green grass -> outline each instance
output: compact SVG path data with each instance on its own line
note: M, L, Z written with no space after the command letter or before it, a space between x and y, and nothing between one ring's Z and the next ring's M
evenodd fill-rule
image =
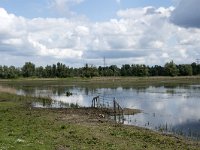
M114 149L128 150L139 149L137 150L150 149L150 150L161 149L199 149L199 143L192 141L188 141L184 139L162 134L145 129L129 126L117 125L113 123L104 121L98 121L98 119L92 118L85 113L70 114L69 112L61 109L32 109L28 104L35 99L28 97L19 96L12 94L0 93L0 150L22 150L20 149L27 150L47 150L56 149L60 150L75 149L79 150L83 149L116 150Z
M25 78L14 79L4 80L0 79L0 84L3 85L7 85L16 87L19 86L25 86L27 87L32 86L59 85L64 86L62 85L69 86L73 86L75 85L80 86L99 87L105 87L103 88L110 87L117 87L122 86L126 88L131 87L139 86L143 87L151 85L158 86L174 86L181 85L196 84L200 84L200 76L187 76L185 77L104 77L84 78L77 77L75 78Z

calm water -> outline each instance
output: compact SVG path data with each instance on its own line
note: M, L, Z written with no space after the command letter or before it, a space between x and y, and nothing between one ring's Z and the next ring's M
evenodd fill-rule
M92 98L98 95L103 96L105 100L107 99L111 100L115 97L120 104L124 107L129 108L141 109L143 112L139 114L135 115L125 116L125 124L129 124L144 127L155 130L159 130L165 132L171 132L194 138L199 139L200 135L200 85L188 85L184 86L172 86L174 87L166 86L149 86L141 88L137 87L123 88L124 87L110 88L93 88L89 87L69 86L60 86L26 87L22 86L17 88L17 94L27 94L37 96L48 96L57 101L50 106L53 107L60 107L62 103L72 104L70 103L77 104L80 106L91 106L91 102ZM66 95L66 91L69 91L73 93L73 96L67 97ZM38 107L47 107L43 105L45 104L35 103L34 105Z

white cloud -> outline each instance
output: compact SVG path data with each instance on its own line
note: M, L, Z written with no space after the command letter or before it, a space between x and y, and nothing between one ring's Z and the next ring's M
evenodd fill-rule
M167 8L162 7L157 9L153 7L147 7L143 8L135 8L117 11L118 19L112 19L108 21L94 23L87 20L59 18L40 18L28 19L10 14L4 9L0 7L0 54L7 57L7 59L1 59L1 64L11 63L15 64L16 58L27 57L26 59L19 59L17 63L23 64L25 60L30 59L39 62L44 62L40 59L49 60L45 63L57 61L63 61L72 65L79 65L88 62L97 65L102 65L104 55L108 60L108 64L115 64L120 65L126 63L145 63L151 65L159 64L162 65L167 61L173 60L177 63L190 63L200 56L199 47L200 49L200 29L196 28L183 28L175 25L170 22L169 19L174 8L173 7ZM75 3L81 2L80 0Z

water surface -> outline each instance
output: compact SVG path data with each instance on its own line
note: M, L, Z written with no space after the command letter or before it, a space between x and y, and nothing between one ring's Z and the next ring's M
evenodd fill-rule
M14 87L17 89L17 94L22 95L28 95L50 97L55 100L55 102L47 106L43 103L33 103L36 107L70 107L71 104L76 104L79 106L87 107L91 106L91 102L93 97L100 95L105 101L110 100L112 101L115 97L122 107L138 109L142 110L142 113L134 115L125 116L125 124L135 125L138 126L145 127L150 129L179 134L197 139L200 137L200 85L191 85L163 86L165 85L158 86L154 86L136 87L132 86L128 87L102 88L94 87L74 86L56 85L34 86L21 86L23 85ZM65 96L67 91L71 92L74 94L69 97Z

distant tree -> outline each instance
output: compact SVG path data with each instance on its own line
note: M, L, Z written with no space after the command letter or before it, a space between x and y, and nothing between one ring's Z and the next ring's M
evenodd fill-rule
M99 66L98 68L98 72L99 76L104 76L104 67Z
M193 75L193 71L192 66L188 64L183 64L185 65L178 65L177 67L179 71L179 75L182 76L189 76Z
M85 77L90 78L95 76L99 76L99 74L98 69L94 66L93 65L89 66L90 65L86 64L85 67L82 68L82 77Z
M56 75L57 71L57 68L55 64L54 63L51 70L52 72L51 73L51 77L56 77L57 73Z
M30 62L26 62L24 66L22 67L22 71L23 77L30 77L35 76L35 65L34 64Z
M200 75L200 64L193 63L192 62L191 67L192 65L193 75Z
M87 77L89 78L99 76L164 76L162 75L169 76L177 76L177 75L181 76L200 75L200 65L195 63L189 64L183 64L177 65L172 61L167 63L166 63L164 67L156 65L151 67L147 66L143 64L125 64L120 67L122 68L119 68L115 65L108 66L104 67L100 66L97 69L95 66L86 64L84 67L75 68L69 67L64 64L58 62L57 64L49 65L45 67L40 66L36 68L34 63L28 62L25 63L22 68L17 68L14 66L1 66L0 64L0 78L3 79L7 79L21 77L30 77L35 76L41 78L41 77L48 78L52 78L59 77L57 78L76 77Z
M165 74L164 67L156 65L155 66L149 67L149 75L152 76L164 76Z
M113 70L109 67L104 67L104 76L114 76L114 70Z
M126 65L122 65L121 70L121 75L124 76L132 76L132 72L131 74L132 70L131 72L131 66L128 64L124 64Z
M164 66L165 71L165 75L170 76L177 76L179 72L179 71L176 66L176 64L172 61L170 62L165 64L165 68Z
M81 74L82 70L81 68L70 68L70 77L80 77L82 73Z
M144 65L135 64L137 65L131 65L131 73L132 71L131 75L136 76L148 76L149 75L148 68L147 66L143 64Z
M17 78L17 77L21 76L21 73L20 68L17 68L13 66L7 67L9 66L0 66L0 78L5 79Z
M53 76L52 69L53 68L49 65L47 65L44 70L44 77L46 78L55 77L57 76Z
M8 69L8 74L7 78L16 78L20 76L20 70L14 67L15 66L10 66Z
M3 78L5 79L9 79L10 75L9 77L9 70L8 66L3 66Z
M43 67L41 65L39 68L38 66L35 70L35 76L40 78L45 77L46 77L46 73Z
M120 70L116 65L112 65L109 67L110 71L111 69L113 73L112 76L119 76L120 74Z
M0 77L2 80L3 76L3 68L0 64Z
M56 76L58 77L61 77L62 65L59 61L57 64Z

